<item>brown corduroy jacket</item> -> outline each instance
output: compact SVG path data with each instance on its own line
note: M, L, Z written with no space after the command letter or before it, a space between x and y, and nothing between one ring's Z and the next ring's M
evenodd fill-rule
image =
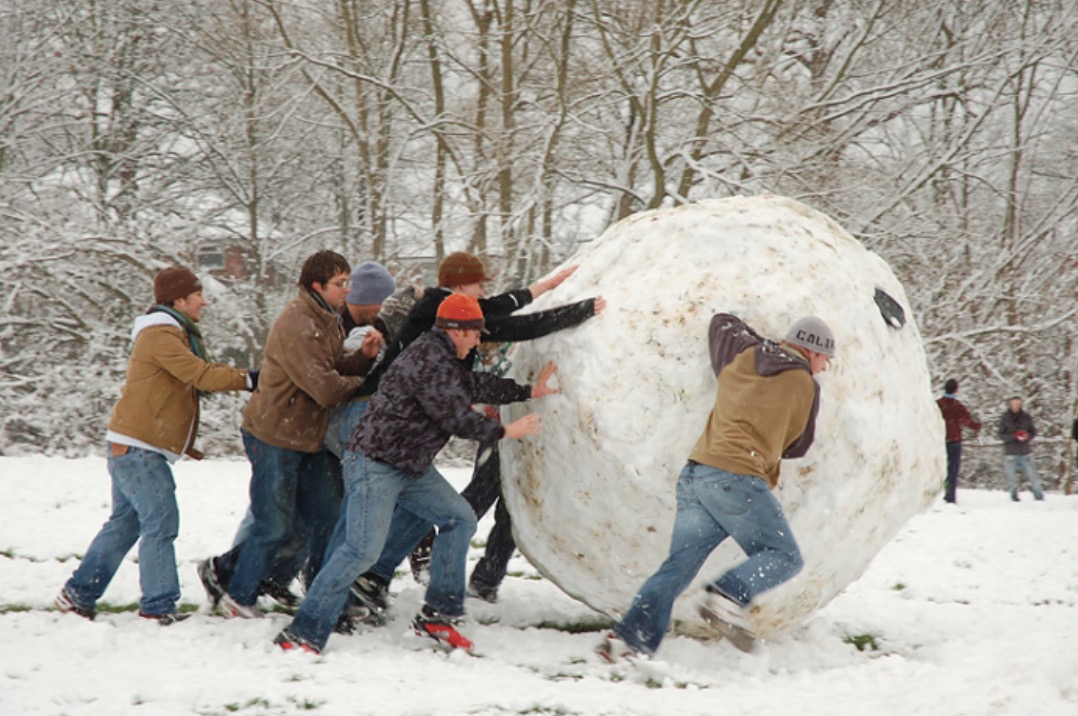
M247 374L245 370L203 360L192 352L185 333L168 314L155 313L139 317L134 329L134 343L120 400L115 405L108 427L110 431L165 450L176 455L186 454L199 460L203 455L193 448L199 425L199 392L247 389Z

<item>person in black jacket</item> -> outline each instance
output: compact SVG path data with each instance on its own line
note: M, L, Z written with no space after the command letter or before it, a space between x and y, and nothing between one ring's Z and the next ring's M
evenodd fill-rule
M504 426L471 409L473 403L503 404L537 398L556 392L546 384L556 371L552 362L542 368L533 386L469 370L460 362L477 344L485 323L477 300L458 293L444 301L438 310L436 326L413 343L384 375L382 383L347 444L344 462L345 500L322 570L318 573L292 623L274 639L285 650L297 649L320 653L343 612L353 580L380 555L391 522L403 514L417 514L439 525L425 603L412 624L415 632L457 648L470 649L472 644L453 627L464 612L465 570L470 539L477 521L469 505L433 466L433 460L452 435L487 442L536 434L542 428L538 415L532 413Z
M437 308L447 296L458 293L475 296L483 308L488 332L480 337L487 345L535 339L579 324L600 313L606 305L601 296L530 314L516 315L512 312L559 285L575 271L577 267L569 267L526 289L514 291L488 299L482 297L482 284L488 280L482 260L470 254L459 252L447 257L439 267L439 287L428 290L413 308L405 325L393 341L399 351L432 326ZM479 442L472 480L461 493L480 519L496 502L495 523L486 542L486 551L469 580L469 594L493 603L515 548L510 517L501 500L500 457L496 442ZM369 613L367 622L381 624L388 604L388 589L397 565L408 555L417 581L423 581L430 557L435 534L429 521L408 518L395 521L382 555L374 567L357 580L352 593ZM463 361L470 369L481 363L477 349L473 349Z
M1003 442L1004 454L1004 472L1008 490L1013 501L1019 501L1018 492L1019 484L1017 473L1020 469L1027 478L1036 500L1043 500L1044 496L1036 469L1033 461L1031 444L1037 433L1032 417L1023 410L1023 400L1016 396L1010 399L1008 410L1000 417L998 435Z

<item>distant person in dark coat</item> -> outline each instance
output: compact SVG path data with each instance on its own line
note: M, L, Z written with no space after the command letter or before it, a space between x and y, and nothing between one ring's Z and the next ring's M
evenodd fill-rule
M999 422L998 435L1003 442L1004 452L1004 471L1008 490L1013 501L1019 501L1018 492L1019 484L1017 473L1020 469L1027 478L1036 500L1043 500L1044 496L1032 456L1031 444L1037 433L1032 417L1023 410L1023 399L1017 396L1010 399L1008 410L1004 412Z
M945 501L952 504L956 503L956 489L961 460L963 433L963 427L977 432L982 428L981 423L975 419L964 405L957 399L958 381L949 378L944 385L944 395L936 400L946 425L945 440L947 459L947 469L945 493Z

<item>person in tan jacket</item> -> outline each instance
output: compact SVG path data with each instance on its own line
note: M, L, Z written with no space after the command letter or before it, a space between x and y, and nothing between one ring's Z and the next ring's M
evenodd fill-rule
M200 562L198 574L215 609L226 616L255 617L262 615L256 606L260 584L269 573L276 558L288 544L300 523L305 533L308 555L305 576L309 584L319 569L337 518L343 493L338 459L323 447L331 409L351 399L382 347L382 336L372 330L358 350L346 354L340 310L348 293L351 268L345 258L334 251L320 251L308 257L301 270L298 293L275 320L267 339L258 388L243 413L242 438L252 469L250 488L251 523L248 537L226 554Z
M710 553L728 537L732 537L748 557L707 585L700 615L738 648L750 652L756 642L740 617L757 595L795 577L804 563L781 507L770 491L778 484L781 459L803 457L813 442L820 389L813 376L826 370L836 348L832 332L820 318L806 317L795 322L781 343L764 339L736 316L721 313L713 316L708 334L712 367L718 382L717 396L703 433L691 453L677 483L677 510L668 558L639 590L629 610L596 650L607 662L656 652L669 625L673 603L697 575Z
M80 564L55 601L58 609L93 620L96 606L129 549L138 541L141 596L139 615L167 625L183 619L175 611L180 594L174 547L179 521L174 478L169 465L186 455L198 460L203 456L194 447L199 425L199 396L201 392L252 389L259 374L208 361L198 323L207 304L199 279L186 267L167 267L154 277L154 304L149 313L136 319L132 335L134 343L120 400L114 408L106 437L109 448L108 467L112 482L112 514L92 542Z

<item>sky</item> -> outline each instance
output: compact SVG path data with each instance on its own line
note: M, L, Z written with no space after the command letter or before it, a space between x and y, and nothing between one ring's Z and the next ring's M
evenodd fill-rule
M496 605L468 600L469 619L459 628L476 643L476 654L446 653L411 633L408 624L423 595L410 576L401 573L393 584L393 610L388 625L349 636L332 636L323 656L282 652L270 642L290 617L276 612L257 620L228 620L211 614L195 572L198 560L226 550L245 509L249 466L244 460L184 461L175 466L182 524L176 544L183 608L198 608L194 617L168 628L138 618L134 611L139 595L135 550L128 555L102 602L126 610L101 615L93 622L52 609L53 599L108 514L110 487L104 459L0 458L0 494L5 495L0 535L0 715L38 716L341 714L415 715L424 714L694 714L810 716L872 714L1075 716L1078 707L1078 497L1049 492L1045 501L1012 503L1004 492L960 490L955 507L938 500L907 523L858 580L792 632L764 643L756 654L743 654L724 642L669 635L653 661L607 666L592 653L609 619L566 595L517 555ZM443 471L458 488L468 480L467 470L448 466ZM473 564L492 521L482 520L470 558ZM876 645L861 652L849 643L854 636Z

